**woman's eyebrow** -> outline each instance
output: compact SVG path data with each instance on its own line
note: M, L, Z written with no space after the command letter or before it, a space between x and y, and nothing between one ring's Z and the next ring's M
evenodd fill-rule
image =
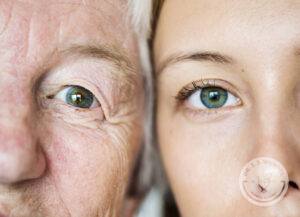
M173 64L184 61L207 61L220 64L233 64L234 62L233 58L229 57L229 56L214 52L204 51L206 52L197 52L183 53L175 54L171 55L159 64L157 68L157 74L160 74L164 69Z

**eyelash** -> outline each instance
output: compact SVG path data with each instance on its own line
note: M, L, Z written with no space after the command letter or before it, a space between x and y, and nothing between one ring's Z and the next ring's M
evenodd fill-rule
M216 79L199 79L201 80L194 81L191 83L182 88L179 92L175 98L177 100L180 102L184 101L187 99L194 93L198 90L207 87L219 87L225 89L227 89L220 86L221 85L216 85Z

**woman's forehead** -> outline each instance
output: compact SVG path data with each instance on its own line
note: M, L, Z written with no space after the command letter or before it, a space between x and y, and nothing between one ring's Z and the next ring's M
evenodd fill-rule
M296 47L300 45L299 37L300 33L300 1L242 1L244 2L230 0L226 1L216 1L202 0L204 1L191 0L185 1L175 0L173 1L166 1L162 9L156 31L154 46L155 59L163 59L175 53L195 50L209 50L224 52L230 47L231 51L236 50L241 47L245 47L253 52L262 51L274 51L279 49Z
M194 27L204 27L206 32L215 27L219 29L228 28L228 26L236 24L245 24L249 30L253 29L255 26L268 25L275 25L287 20L293 22L300 20L300 2L295 0L291 1L278 1L274 0L258 1L252 1L248 0L244 1L224 0L226 1L214 0L187 0L185 1L177 0L165 1L160 15L159 22L164 28L169 27L174 27L175 30L179 27L179 31L183 29L182 25L186 28L190 27L194 28L193 31L185 32L189 34L198 30Z

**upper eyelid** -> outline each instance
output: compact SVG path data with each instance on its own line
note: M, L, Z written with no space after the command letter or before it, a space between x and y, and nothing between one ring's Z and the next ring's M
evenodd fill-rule
M178 100L184 100L196 91L203 88L211 86L218 87L222 88L228 91L233 94L233 95L241 100L241 98L237 92L232 86L230 83L222 79L219 79L213 78L211 79L202 79L194 81L184 86L178 93L175 97ZM180 97L180 92L184 90L185 89L188 91L190 91L189 95L181 96ZM187 89L189 88L193 87L192 88L194 89Z
M78 49L77 53L73 54L67 54L64 56L68 59L57 62L52 63L51 66L45 67L39 71L45 71L35 79L33 79L32 91L36 94L40 90L44 83L48 83L47 80L57 80L58 77L60 81L61 80L65 80L65 77L68 77L76 75L75 73L82 70L86 70L85 73L81 73L79 76L83 78L88 78L94 77L93 80L103 80L102 75L108 79L120 80L122 83L126 83L130 85L136 85L137 81L137 74L132 66L128 62L129 60L125 61L125 60L116 61L114 57L101 58L101 54L94 53L90 50L91 54L88 54L88 51L83 48L79 47L77 48L75 47L71 49L67 49L62 52L70 53L74 49ZM80 68L84 65L88 65L90 67ZM70 62L68 57L74 58ZM101 73L102 69L105 73ZM88 64L85 63L88 62Z
M47 68L46 74L52 71L56 71L55 69L59 68L65 64L72 60L71 64L82 61L91 59L111 65L114 68L119 70L113 70L112 73L116 73L113 71L118 71L118 74L122 73L122 76L129 77L137 73L135 68L128 56L127 52L122 49L117 47L103 46L95 44L73 44L57 49L52 53L49 56L46 63L51 63L46 66L41 68Z
M42 97L46 95L54 95L58 93L60 91L69 86L80 86L86 89L95 95L96 98L102 98L101 90L100 87L87 79L81 78L70 78L68 75L67 78L63 79L58 82L57 81L53 82L51 81L56 79L50 79L50 82L46 81L43 85L40 86L44 88L40 88L40 93L42 93Z
M117 106L120 106L121 100L127 100L135 93L132 89L142 87L140 82L141 76L128 72L123 73L129 69L120 69L114 64L104 59L84 58L78 58L73 62L64 62L51 69L45 74L44 78L40 84L38 89L37 98L43 100L45 95L44 93L55 93L60 90L62 86L71 85L75 85L82 86L92 92L100 103L105 117L108 118L112 116L114 111ZM122 96L122 98L118 99L113 98L114 95L112 91L116 90L120 91L120 87L130 89L129 94Z
M62 85L54 90L51 94L47 95L53 97L58 94L62 91L66 91L64 90L71 87L79 86L77 87L81 87L89 91L95 96L94 92L87 87L83 85L77 84L66 84ZM58 84L57 86L59 86Z
M193 82L189 84L182 88L179 92L175 97L175 98L179 100L183 100L190 96L196 91L203 88L204 88L210 85L208 85L200 84L202 85L197 85L195 81L193 81ZM211 85L209 86L214 86L215 88L215 85ZM190 89L191 88L193 89Z

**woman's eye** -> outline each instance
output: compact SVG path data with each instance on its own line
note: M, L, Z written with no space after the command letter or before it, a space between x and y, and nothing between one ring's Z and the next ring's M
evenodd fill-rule
M239 99L232 94L226 90L220 87L206 87L195 91L192 95L190 95L187 101L193 107L199 109L217 109L223 107L232 106L236 105L239 101Z
M96 98L95 97L93 93L86 89L80 86L68 86L57 93L54 97L63 101L72 106L80 108L92 108L100 106L100 104Z

